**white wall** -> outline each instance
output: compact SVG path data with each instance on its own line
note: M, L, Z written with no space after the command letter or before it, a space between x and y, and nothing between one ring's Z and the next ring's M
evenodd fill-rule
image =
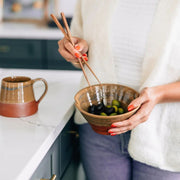
M56 0L56 11L55 9L56 13L63 12L64 12L66 16L73 16L74 9L76 2L76 0Z

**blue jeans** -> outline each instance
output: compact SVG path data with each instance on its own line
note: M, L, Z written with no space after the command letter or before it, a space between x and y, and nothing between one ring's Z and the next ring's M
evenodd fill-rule
M136 161L131 158L127 150L128 142L129 142L130 132L127 132L123 134L115 136L111 136L101 135L94 132L91 128L89 124L79 125L80 143L80 148L81 158L85 173L88 180L180 180L180 173L165 171Z

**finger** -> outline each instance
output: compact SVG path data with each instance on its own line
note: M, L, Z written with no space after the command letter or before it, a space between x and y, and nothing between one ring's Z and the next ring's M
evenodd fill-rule
M87 53L85 53L81 55L84 57L87 57Z
M67 39L65 40L64 41L64 46L67 51L73 55L71 56L74 56L76 58L80 58L81 56L81 55L74 47Z
M128 119L131 121L135 123L136 125L136 123L139 124L145 122L148 118L153 108L149 103L144 103L146 104L143 104L139 110L138 109L137 113L130 118Z
M141 106L145 101L145 100L144 96L139 96L139 97L133 100L128 106L128 111L131 111L137 107Z
M144 88L141 92L139 97L135 99L130 103L128 107L128 111L130 111L134 109L134 108L139 106L144 103L149 101L149 100L153 98L151 95L152 94L152 90L150 88L146 87L147 88Z
M132 129L133 129L133 125L126 125L128 126L123 126L116 128L112 128L107 131L110 133L116 133L121 132L128 131Z
M150 109L151 109L148 104L149 103L146 103L142 105L140 109L135 113L137 114L135 114L128 119L126 119L126 120L114 123L110 126L113 128L118 128L126 126L135 126L133 125L137 123L136 122L142 123L143 121L144 123L144 119L147 119L151 111Z
M135 128L138 124L139 123L134 122L133 125L124 126L119 128L113 128L108 130L110 131L107 131L111 134L112 133L120 134L118 133L126 132Z
M88 50L88 46L86 41L85 40L81 40L75 45L75 49L83 54L85 54Z
M88 61L88 57L84 56L82 56L85 61Z
M132 124L130 120L129 122L129 119L126 119L126 120L114 123L110 126L113 128L119 128L123 126L130 126Z
M126 132L132 130L137 126L143 122L144 122L148 119L144 118L142 118L138 121L134 121L132 125L126 126L120 127L122 128L117 128L112 130L112 133L116 133L117 135L117 133Z
M127 132L128 131L119 131L115 133L110 133L111 136L119 135Z
M72 37L72 39L75 45L76 44L80 41L80 38L76 37Z
M73 56L65 49L60 48L62 49L59 48L58 50L62 57L64 58L69 62L78 62L78 60Z

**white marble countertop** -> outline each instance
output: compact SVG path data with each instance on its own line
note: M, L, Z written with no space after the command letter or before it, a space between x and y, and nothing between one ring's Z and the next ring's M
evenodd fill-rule
M0 38L4 38L19 39L38 39L57 40L63 38L63 34L62 33L59 29L55 28L50 28L45 26L41 26L36 24L34 24L16 23L12 22L2 22L4 23L0 23Z
M11 76L24 75L33 78L41 77L47 80L49 88L47 93L45 97L39 105L39 109L37 113L31 116L20 118L11 118L0 116L0 156L1 154L0 163L0 179L9 180L28 180L31 176L55 140L67 122L70 118L74 110L73 101L74 103L74 96L78 90L78 86L81 75L81 72L77 71L66 71L34 70L22 70L4 69L0 69L0 79L7 76ZM41 94L43 90L43 84L37 82L35 85L35 97L38 98Z

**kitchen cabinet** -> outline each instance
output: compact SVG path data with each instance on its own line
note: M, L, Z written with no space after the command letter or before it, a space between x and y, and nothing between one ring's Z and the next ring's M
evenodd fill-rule
M42 54L41 49L42 49L42 45L41 41L35 40L27 40L29 41L23 40L13 40L1 39L0 42L0 67L11 68L25 68L23 67L30 68L43 68L42 58Z
M77 171L79 164L78 141L76 127L73 122L73 118L71 118L53 144L45 156L36 170L32 176L30 180L34 180L49 179L54 175L56 175L56 180L76 180L77 172Z
M57 42L59 41L53 40L49 40L46 42L47 56L47 68L50 69L56 69L67 70L65 69L72 70L79 70L77 69L70 63L64 60L64 58L59 54L58 50L58 46Z
M67 70L80 70L76 68L70 63L69 63L59 54L58 49L58 40L54 40L26 39L0 39L0 67L3 68L15 68L36 69L46 69Z

